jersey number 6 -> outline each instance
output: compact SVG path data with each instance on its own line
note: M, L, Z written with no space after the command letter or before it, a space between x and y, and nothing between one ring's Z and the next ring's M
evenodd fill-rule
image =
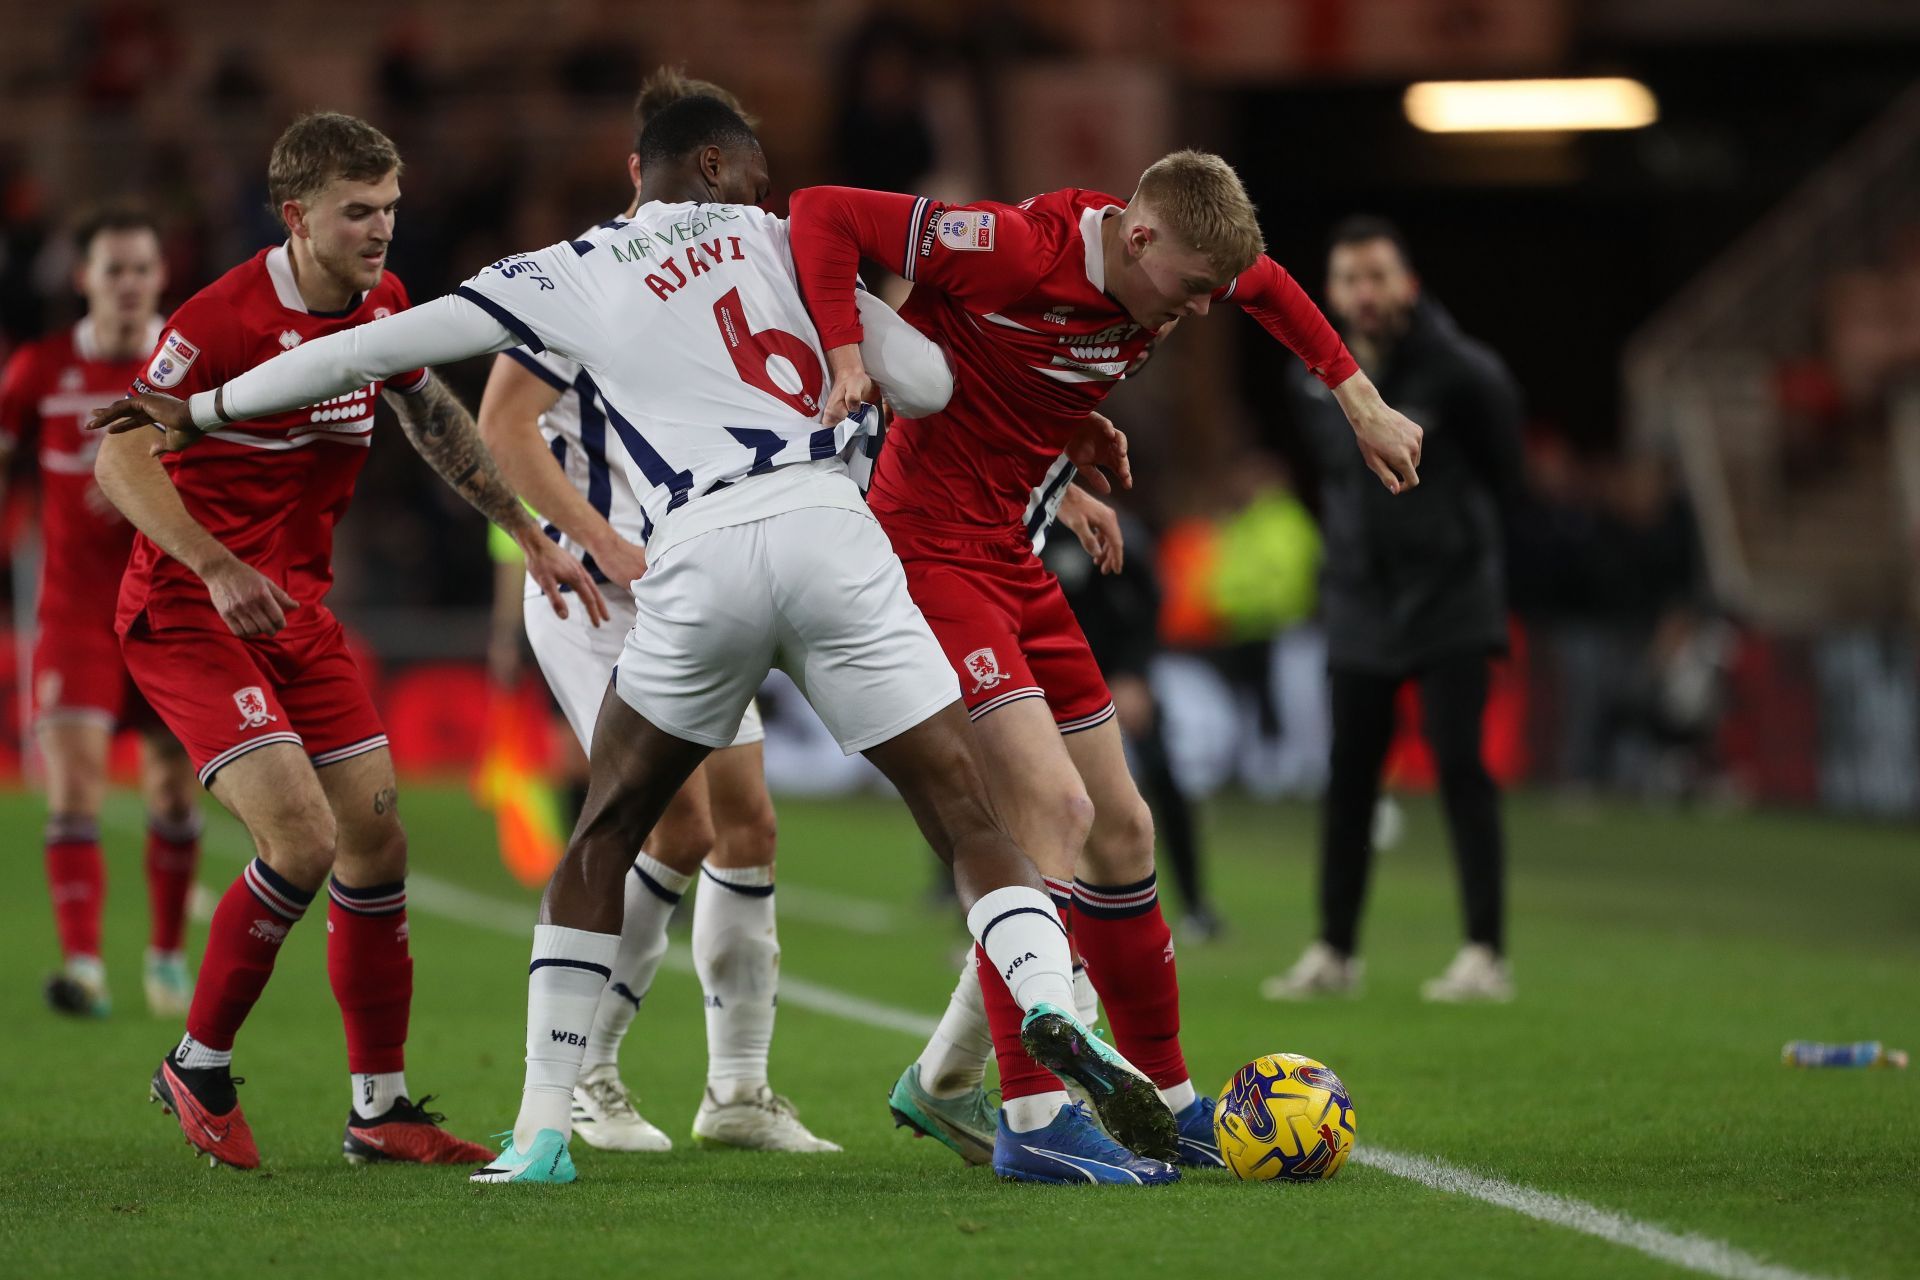
M748 323L737 287L716 301L712 310L737 372L744 382L769 394L806 417L818 416L820 407L816 389L823 385L824 369L817 354L802 337L777 329L753 330ZM768 366L773 357L783 358L799 376L799 391L786 390L775 381Z

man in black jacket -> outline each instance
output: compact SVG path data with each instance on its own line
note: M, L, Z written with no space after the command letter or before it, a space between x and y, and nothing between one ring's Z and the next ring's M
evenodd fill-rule
M1433 750L1466 914L1466 943L1446 972L1422 988L1430 1000L1511 999L1512 981L1503 953L1503 841L1498 792L1482 758L1481 726L1493 657L1504 650L1506 630L1504 524L1522 487L1518 389L1500 359L1484 345L1464 335L1439 303L1423 296L1401 233L1382 218L1354 217L1338 226L1330 244L1328 299L1351 350L1388 399L1426 428L1419 487L1392 495L1365 469L1337 403L1305 380L1290 379L1291 413L1319 475L1325 558L1323 612L1328 635L1333 721L1330 777L1321 815L1320 935L1291 970L1262 984L1269 999L1296 999L1358 991L1357 927L1372 860L1372 825L1383 764L1393 734L1396 693L1407 680L1419 682L1424 736Z

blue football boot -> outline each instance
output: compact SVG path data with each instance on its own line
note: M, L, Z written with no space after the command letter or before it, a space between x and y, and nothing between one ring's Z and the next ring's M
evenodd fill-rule
M1178 1151L1176 1163L1190 1167L1209 1168L1225 1168L1214 1126L1215 1098L1201 1095L1175 1115L1178 1132Z
M994 1172L1003 1180L1060 1184L1090 1184L1151 1185L1179 1181L1181 1171L1166 1162L1142 1157L1120 1145L1099 1128L1085 1103L1075 1103L1063 1108L1046 1127L1018 1134L1008 1128L1004 1108L999 1115L993 1159Z

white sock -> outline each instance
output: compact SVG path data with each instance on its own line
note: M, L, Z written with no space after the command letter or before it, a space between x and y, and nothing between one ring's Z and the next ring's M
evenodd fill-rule
M668 948L667 929L671 915L691 882L691 877L672 870L644 852L639 853L625 886L625 912L618 951L607 986L599 998L582 1065L583 1074L599 1066L617 1064L620 1046L651 986Z
M213 1049L197 1041L190 1035L184 1035L173 1055L174 1065L190 1069L214 1068L231 1066L232 1051Z
M1063 1090L1053 1091L1005 1100L1003 1106L1009 1130L1018 1133L1042 1128L1051 1123L1061 1110L1070 1104L1069 1094Z
M355 1115L362 1119L374 1119L385 1113L400 1098L409 1097L404 1071L387 1073L355 1073L351 1075L352 1105Z
M958 981L939 1025L918 1059L920 1086L935 1097L956 1097L984 1084L985 1067L994 1050L979 980L977 951L970 947Z
M1193 1104L1197 1095L1190 1079L1177 1085L1159 1090L1162 1098L1169 1108L1177 1114Z
M1050 899L1039 890L1010 885L982 895L968 913L968 926L978 943L1005 980L1015 1000L1023 1010L1030 1010L1038 1003L1049 1003L1069 1012L1074 1006L1072 963L1066 933Z
M751 1096L768 1081L768 1061L775 1018L780 954L775 917L773 866L720 869L705 865L702 883L693 911L692 952L705 997L709 1061L708 1085L718 1103L725 1104Z
M1097 1023L1100 1011L1099 997L1084 965L1076 965L1073 970L1074 1006L1076 1016L1090 1029Z
M521 1108L513 1130L516 1149L526 1152L540 1129L555 1129L566 1139L571 1135L571 1103L594 1014L617 953L620 936L539 924L535 928L529 975L526 1077Z

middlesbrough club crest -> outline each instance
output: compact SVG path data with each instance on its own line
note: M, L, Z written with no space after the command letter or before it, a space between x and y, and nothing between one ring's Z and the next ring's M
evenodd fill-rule
M251 686L235 691L232 696L235 704L242 717L239 730L261 728L278 719L269 712L262 688Z
M999 668L997 657L991 648L981 648L970 653L962 660L966 669L976 682L970 693L977 693L993 688L1011 678Z

